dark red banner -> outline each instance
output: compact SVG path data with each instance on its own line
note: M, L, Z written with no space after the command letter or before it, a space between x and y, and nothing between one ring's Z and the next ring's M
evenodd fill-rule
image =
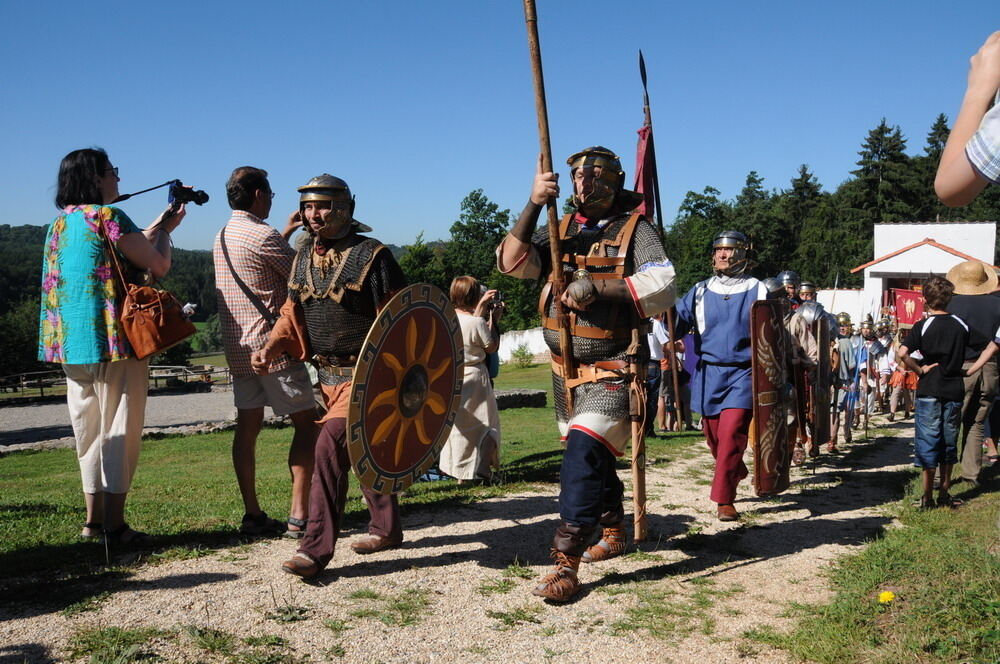
M924 311L922 297L920 291L901 289L892 289L893 299L898 324L911 326L915 323L922 319Z
M634 190L643 195L643 202L634 211L640 214L644 214L651 222L654 215L654 198L653 175L655 167L653 160L653 142L652 127L644 126L638 130L639 139L637 147Z

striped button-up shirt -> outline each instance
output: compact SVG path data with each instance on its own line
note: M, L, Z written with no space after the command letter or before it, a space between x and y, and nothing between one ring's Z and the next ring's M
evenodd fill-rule
M976 170L986 178L995 183L1000 185L1000 102L986 113L978 130L969 141L966 147L966 154Z
M249 212L234 210L224 229L226 247L234 270L247 287L276 318L287 297L287 285L295 252L275 229ZM222 232L214 239L213 252L219 315L226 357L233 376L250 376L254 374L250 361L251 354L266 344L272 327L238 284L222 250ZM289 361L282 356L272 363L270 371L275 372L288 367Z

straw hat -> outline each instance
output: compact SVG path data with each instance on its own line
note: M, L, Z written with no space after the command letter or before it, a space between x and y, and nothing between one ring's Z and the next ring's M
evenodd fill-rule
M958 264L949 270L946 277L954 286L954 293L961 295L977 295L991 293L998 289L998 276L995 270L986 264L975 260L969 260Z

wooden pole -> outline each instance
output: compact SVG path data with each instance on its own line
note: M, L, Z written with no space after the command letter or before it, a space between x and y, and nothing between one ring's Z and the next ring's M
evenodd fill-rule
M565 289L565 283L558 225L558 217L555 201L550 201L547 206L547 224L549 239L551 270L551 294L559 330L559 347L563 362L564 382L577 376L576 365L573 357L568 318L561 302L561 296ZM533 77L542 171L550 173L553 169L543 72L537 26L537 17L534 0L524 0L524 7L530 58ZM573 405L572 390L567 387L565 391L568 415L572 414Z
M633 537L635 542L643 542L647 536L647 505L645 483L645 430L643 413L645 409L647 400L641 399L644 393L633 386L630 390L630 413L632 441L632 452L631 465L633 485ZM632 342L629 350L630 370L635 381L645 381L645 374L640 372L638 361L638 345L645 342L640 336L638 329L633 328L632 333Z

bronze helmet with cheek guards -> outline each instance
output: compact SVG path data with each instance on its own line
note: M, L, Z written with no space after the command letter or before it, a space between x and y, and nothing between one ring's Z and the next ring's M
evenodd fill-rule
M629 211L636 207L642 200L641 196L635 192L624 189L625 176L619 157L611 151L601 146L593 146L571 155L567 160L572 178L578 168L591 168L595 170L595 176L592 184L593 190L587 195L585 200L581 200L574 187L574 191L570 203L583 216L594 219L606 218L613 209L618 213Z
M346 182L340 178L325 173L310 179L305 185L297 188L300 193L299 209L301 214L307 202L334 202L346 198L350 200L350 207L345 213L350 219L355 230L359 232L370 232L372 228L352 218L356 202ZM303 225L310 234L314 232L308 224Z

